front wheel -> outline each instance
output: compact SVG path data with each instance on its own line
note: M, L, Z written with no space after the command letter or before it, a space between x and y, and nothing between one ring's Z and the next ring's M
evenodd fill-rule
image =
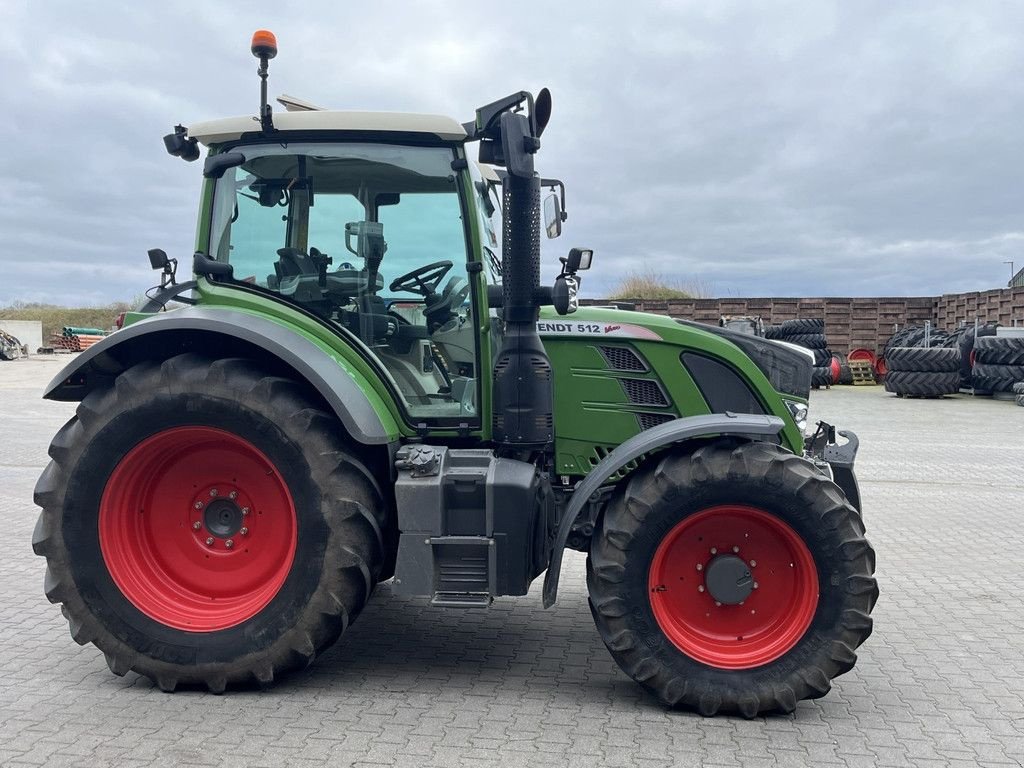
M229 684L251 682L267 685L284 672L307 664L337 638L362 608L381 574L384 552L385 508L378 485L341 438L342 424L321 410L301 384L266 373L250 361L181 355L162 363L141 363L120 374L112 386L90 392L50 446L51 462L37 484L35 499L43 509L32 541L36 553L47 557L46 595L63 606L74 640L101 648L113 673L139 672L169 691L181 684L201 684L218 693Z
M588 565L590 604L600 635L622 669L669 705L694 709L705 715L736 711L749 718L768 711L792 711L799 700L826 695L832 679L854 667L856 649L872 632L870 613L878 596L874 572L875 554L865 539L861 518L838 487L807 461L771 444L752 443L735 446L703 446L691 454L671 454L632 477L607 508L592 539Z

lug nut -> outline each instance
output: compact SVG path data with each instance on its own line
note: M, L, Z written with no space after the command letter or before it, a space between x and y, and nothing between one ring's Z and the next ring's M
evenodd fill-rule
M710 553L713 555L717 554L717 548L713 547L710 549Z
M250 511L248 507L243 507L241 511L241 512L243 516L247 516L248 515Z
M209 536L206 540L206 544L210 546L214 545L214 538Z
M734 552L732 553L737 553L740 551L738 546L733 546L732 551Z
M233 490L229 493L229 498L232 500L236 499L238 495L237 491Z
M234 545L234 541L231 539L225 540L225 544L226 548L231 549Z
M197 500L194 504L194 509L199 510L200 510L204 507L203 502Z
M246 527L242 527L239 531L241 535L248 535L249 531L250 530Z
M698 591L703 593L705 590L705 589L703 585L699 585L698 587Z
M198 521L197 521L193 523L192 528L195 530L200 530L202 527L202 523Z
M759 588L759 584L755 581L753 585L754 590Z
M703 565L699 563L696 566L696 570L698 571L702 571L703 569Z
M217 497L219 492L217 488L213 488L209 491L209 495L212 497Z
M756 564L756 560L751 560L749 564L750 564L750 567L756 567L757 563Z
M716 607L721 607L722 603L721 602L716 600L715 603Z

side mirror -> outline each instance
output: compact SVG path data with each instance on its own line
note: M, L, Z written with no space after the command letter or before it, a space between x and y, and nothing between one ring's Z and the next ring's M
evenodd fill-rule
M578 299L579 279L573 275L566 275L557 277L552 290L552 304L560 316L575 312L578 308Z
M159 248L155 249L150 249L147 253L153 270L163 270L169 263L169 258L164 250Z
M546 234L549 239L557 238L561 234L563 217L559 197L555 194L551 194L546 197L544 203L544 219Z
M593 254L592 249L571 248L566 260L564 271L570 274L583 270L588 270L591 265Z

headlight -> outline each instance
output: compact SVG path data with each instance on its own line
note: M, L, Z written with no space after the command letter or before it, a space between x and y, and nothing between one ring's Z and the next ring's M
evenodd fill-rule
M795 401L787 400L783 401L789 410L801 433L805 432L807 424L808 410L807 404Z

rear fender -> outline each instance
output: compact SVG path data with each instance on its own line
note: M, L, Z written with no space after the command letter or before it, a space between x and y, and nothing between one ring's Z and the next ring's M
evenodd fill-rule
M354 440L365 445L390 444L398 439L399 429L394 417L382 404L371 399L372 387L328 350L289 327L253 314L216 308L188 307L168 313L161 313L126 327L87 349L65 367L48 385L43 395L47 400L80 401L94 388L108 383L122 371L142 360L161 360L185 352L207 353L216 356L252 356L309 383L338 417Z
M577 487L565 508L559 521L550 561L544 582L543 603L545 608L552 606L556 599L562 559L572 524L589 500L613 475L631 462L651 451L669 445L682 443L699 437L728 435L763 440L778 436L785 426L783 419L773 416L746 414L723 413L689 417L673 420L644 431L625 441L612 451L590 471Z

